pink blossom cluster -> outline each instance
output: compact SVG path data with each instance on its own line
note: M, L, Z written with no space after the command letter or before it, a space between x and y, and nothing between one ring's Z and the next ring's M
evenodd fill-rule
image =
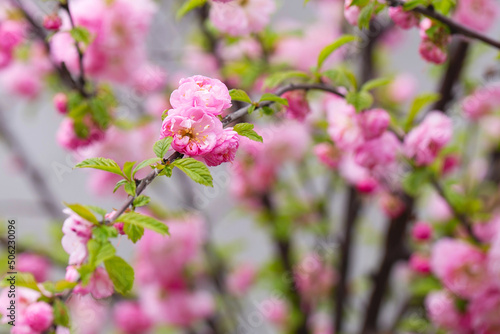
M234 160L236 152L239 146L239 135L231 128L224 129L221 121L218 116L231 106L231 99L227 87L219 80L201 76L194 76L180 80L179 87L171 94L170 103L173 108L168 113L162 124L160 138L173 137L172 148L177 151L191 157L195 157L203 160L210 166L216 166L226 162L230 162Z
M216 28L222 32L232 36L242 36L262 31L268 24L272 15L276 8L274 0L236 0L232 1L216 1L212 3L210 10L210 19Z
M487 31L494 23L499 11L497 0L463 0L457 1L457 5L453 16L456 21L468 27L478 31Z
M24 287L16 287L14 299L11 296L12 294L7 287L1 290L0 297L0 315L2 315L0 322L5 325L11 321L16 325L11 327L11 333L16 334L39 334L46 333L53 324L54 318L54 314L53 307L45 301L38 301L42 296L40 292ZM15 301L15 312L11 312L12 307L11 300Z
M500 272L500 227L498 223L492 222L495 226L493 234L489 236L491 241L488 250L458 239L445 238L441 239L433 246L430 263L433 274L437 276L445 289L430 293L426 300L426 307L430 318L437 326L454 333L497 333L500 329L500 319L498 315L500 311L500 285L498 279ZM464 308L458 308L457 300L466 301Z
M437 64L441 64L445 62L447 58L447 53L446 49L451 40L451 36L444 26L437 23L428 18L423 18L420 23L420 32L421 42L419 48L420 55L427 61Z
M325 263L318 253L312 253L306 255L296 267L294 271L294 277L298 290L304 299L311 303L319 303L325 296L329 296L332 289L337 281L337 274L332 267Z
M23 42L25 35L26 31L26 27L24 22L16 20L10 19L2 19L2 15L0 12L0 69L7 67L12 61L14 51L16 47ZM0 11L7 10L2 8Z
M408 29L419 26L420 18L419 14L411 11L406 11L400 6L397 7L390 7L388 11L389 15L396 25L404 29Z
M202 253L205 239L205 223L199 216L187 216L179 219L171 219L167 222L171 236L167 238L146 229L144 236L138 243L138 251L135 263L136 281L141 292L139 299L139 304L135 304L134 308L140 308L148 321L139 325L144 331L153 323L175 326L188 326L199 320L211 315L215 306L211 294L204 290L193 288L198 273L196 262ZM126 321L125 316L115 313L115 317L119 320L118 326L122 328L129 328L125 332L134 332L130 329L140 324ZM133 308L130 304L125 310Z
M106 135L104 131L98 128L98 127L88 116L83 123L87 126L88 132L84 138L80 137L77 133L75 126L75 121L69 117L65 117L59 126L56 136L57 143L62 147L70 151L76 151L89 146L97 142L103 141ZM60 108L65 108L61 105L59 105Z
M466 117L472 120L478 120L486 116L490 115L494 113L500 109L500 84L490 84L483 87L478 88L470 95L463 100L462 104L462 108L464 113Z
M71 1L69 5L75 25L85 28L91 33L91 43L87 46L81 45L85 52L84 63L85 74L94 79L110 81L132 87L141 92L147 92L162 88L165 82L164 71L148 62L145 42L156 7L155 3L151 0L138 1L130 0L116 0L112 1L100 0L83 0L78 1ZM51 39L51 49L54 59L58 62L64 62L72 72L78 73L79 69L78 56L73 39L69 33L70 24L68 16L64 14L62 28Z
M241 138L240 153L232 166L231 170L232 177L230 187L231 192L238 198L244 201L251 206L260 206L261 196L270 189L277 179L280 167L288 161L299 161L303 158L310 140L309 134L304 126L295 122L289 121L285 121L279 124L266 127L260 127L256 130L263 138L263 143L252 141L246 138Z

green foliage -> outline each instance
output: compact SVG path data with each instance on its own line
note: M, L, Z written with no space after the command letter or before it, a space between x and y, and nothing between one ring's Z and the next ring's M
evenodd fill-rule
M121 179L123 180L118 181L115 186L113 190L113 194L114 193L122 186L129 182L129 181L125 179Z
M89 31L84 27L80 26L76 26L70 30L70 34L75 41L78 42L84 43L86 45L90 44L91 40L91 35Z
M108 259L103 263L107 271L116 291L124 296L126 294L132 289L134 281L134 271L132 267L124 260L121 257L115 256Z
M158 174L159 176L164 175L167 177L171 177L172 176L173 166L171 165L161 165L162 169L161 170Z
M361 88L362 91L369 91L376 88L387 85L387 84L391 83L392 80L388 78L376 78L378 79L373 79L366 82Z
M432 6L433 4L435 10L444 15L448 15L454 7L456 4L456 0L432 0ZM424 2L428 3L428 0ZM421 5L425 6L425 3Z
M132 181L126 181L124 184L124 189L127 194L131 196L135 196L136 194L136 183L133 179Z
M114 161L115 160L98 157L99 158L93 158L87 159L79 163L74 167L77 168L90 168L107 171L121 176L124 176L120 168L116 162Z
M163 159L166 153L170 148L173 138L171 137L168 137L161 139L156 142L153 147L153 150L155 154L158 158Z
M232 100L244 102L249 103L250 103L251 105L252 101L246 92L240 89L231 89L229 92L230 95Z
M407 11L409 11L419 6L427 7L429 3L429 1L427 0L410 0L406 2L405 2L403 6L403 9Z
M372 17L375 10L375 6L374 2L370 2L370 3L365 6L365 7L361 9L358 20L358 27L361 29L368 29Z
M442 288L440 283L438 279L434 277L429 275L424 277L419 277L419 279L413 281L410 288L413 296L423 298L428 294L433 291L439 290Z
M346 97L346 101L350 104L353 105L358 112L365 109L370 108L373 103L373 98L371 94L367 92L362 90L363 91L355 92L351 92L347 93Z
M234 131L236 131L239 135L244 136L252 140L260 142L263 142L263 138L255 132L254 127L254 125L249 123L239 123L234 126Z
M84 207L104 217L106 215L107 211L104 209L96 206L90 205L85 205Z
M133 204L134 207L139 207L147 205L150 201L151 200L150 197L143 195L141 195L134 199Z
M351 35L344 35L331 44L325 47L320 53L318 57L317 64L317 71L319 72L323 64L328 57L335 51L342 46L348 43L359 40L358 39L358 37Z
M23 287L34 290L40 292L40 290L34 277L31 273L18 273L14 276L16 277L15 282L15 286L19 287ZM10 281L8 281L10 275L6 275L2 280L0 283L0 286L4 287L11 286Z
M288 100L277 95L269 93L264 93L266 94L263 94L259 101L259 102L270 101L278 103L283 105L288 106Z
M405 192L409 195L413 196L417 196L422 189L424 185L428 183L430 178L431 174L429 170L425 168L419 168L412 171L405 176L402 181L402 186Z
M337 86L341 86L352 89L357 89L357 84L355 75L351 71L347 69L342 67L337 68L328 70L322 73L323 76L325 76L331 80L333 84Z
M91 271L94 271L97 266L106 260L113 257L115 255L116 251L112 244L108 241L102 242L98 241L95 239L90 239L87 245L88 250L89 254L88 261L87 265L91 268Z
M404 129L406 132L410 130L413 124L414 120L417 116L420 111L427 105L435 102L439 100L440 95L436 93L425 93L417 96L412 103L406 120L404 125Z
M288 81L292 79L303 79L301 80L307 79L305 80L310 79L310 77L307 73L300 71L281 71L273 74L267 77L264 82L264 87L271 88L277 87L279 85L286 81Z
M168 227L163 223L152 217L140 214L136 212L127 212L118 217L115 221L124 223L124 227L129 224L139 226L143 228L146 228L163 235L168 234Z
M208 186L213 187L213 179L209 170L207 166L203 163L192 158L183 158L173 162L172 165L178 168L188 175L192 180L200 184Z
M118 236L118 232L114 226L104 225L100 225L98 226L97 226L92 229L92 233L95 239L100 242L105 243L110 238L114 238Z
M55 325L59 325L65 327L69 327L70 323L69 312L67 307L59 298L55 298L52 307L53 305L54 323Z
M89 101L89 103L90 111L93 119L98 125L101 129L105 129L108 128L111 122L111 117L107 110L106 104L105 103L102 99L98 98L94 98Z
M133 162L125 162L123 168L123 173L126 178L126 179L131 180L132 178L132 170L136 162L135 161Z
M128 238L134 243L141 239L144 233L144 228L140 226L131 224L125 224L124 227L124 231Z
M132 176L134 178L136 173L140 170L146 167L154 164L161 160L161 157L156 157L158 158L153 158L145 160L141 162L133 169Z
M63 203L76 214L81 217L90 222L96 225L100 224L99 223L99 222L93 213L88 209L84 206L80 204L73 204Z
M206 0L186 0L176 14L176 19L180 19L184 17L186 14L195 9L202 6L206 3Z

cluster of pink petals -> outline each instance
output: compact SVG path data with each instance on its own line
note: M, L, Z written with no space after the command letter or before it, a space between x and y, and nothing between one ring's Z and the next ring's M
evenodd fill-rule
M32 274L37 282L43 282L47 280L49 271L51 266L50 261L46 258L42 256L32 253L22 253L17 255L16 266L17 271L22 272L27 272Z
M330 168L335 169L337 168L341 159L341 153L338 148L336 148L333 144L324 142L325 143L320 143L314 146L313 151L316 156L319 160L323 164Z
M449 143L452 138L453 133L452 122L449 117L438 111L431 111L420 124L409 132L405 138L404 147L404 151L407 157L415 159L416 164L420 166L431 164L436 158L442 149Z
M388 11L390 17L394 22L398 26L404 29L409 29L415 27L419 25L420 19L419 14L415 13L411 11L406 11L400 6L395 7L390 7Z
M294 278L298 289L304 298L312 301L317 300L328 294L336 283L338 278L336 272L329 266L324 263L318 254L314 253L304 257L294 270Z
M432 226L429 224L425 222L420 221L416 223L415 224L411 231L412 238L416 241L420 242L423 241L427 241L432 237L433 231Z
M254 265L247 263L245 263L240 265L233 271L228 275L226 283L229 292L237 296L242 296L249 290L251 286L256 280L257 271Z
M61 242L64 249L69 255L69 265L82 265L88 256L87 244L92 236L92 230L93 224L84 219L69 209L66 209L62 211L70 216L64 221L62 230L64 234Z
M102 267L98 267L92 274L90 278L88 283L84 286L82 284L78 284L73 291L76 294L85 295L90 293L94 299L101 299L106 298L112 295L114 291L113 283L112 283L106 270ZM70 282L77 282L79 275L78 271L78 266L68 266L66 269L65 279Z
M9 20L0 20L0 69L4 68L10 64L12 60L15 47L22 43L26 32L26 28L25 24L21 21Z
M351 5L352 1L353 0L345 0L344 5L344 16L348 23L354 26L358 26L358 19L361 11L360 7L359 7L355 5Z
M394 101L398 103L402 103L407 101L412 98L415 94L417 90L417 86L418 82L414 76L408 73L403 73L396 76L392 82L390 83L388 91L390 98Z
M210 11L210 19L217 29L232 36L243 36L261 31L269 24L270 18L276 8L274 0L235 0L233 1L219 1L212 3Z
M296 90L285 93L281 96L286 99L287 99L288 103L288 107L285 107L286 115L288 118L297 120L298 121L304 121L307 115L311 112L308 101L306 95L306 91L300 90Z
M227 87L219 80L198 75L180 80L180 86L171 94L170 103L174 109L169 110L167 115L162 124L160 138L173 137L172 148L177 151L191 157L196 157L203 160L210 166L217 166L225 162L230 162L234 160L236 152L239 146L239 135L231 128L223 129L222 123L218 117L223 111L231 106L231 100Z
M428 18L424 18L420 23L420 31L421 43L419 47L419 51L422 58L429 62L437 64L441 64L445 62L447 58L447 53L446 48L450 42L451 38L449 34L443 27L439 27L432 34L430 37L427 33L430 29L434 27L435 23Z
M75 25L85 27L92 35L92 41L85 49L84 66L86 75L96 79L106 80L134 87L140 90L146 88L153 90L160 88L164 85L164 74L162 70L156 67L150 67L147 57L147 51L145 42L156 6L152 0L137 1L131 0L116 0L112 1L100 0L82 0L69 2ZM51 38L51 48L54 59L58 62L64 62L70 70L79 73L78 57L74 45L74 41L68 32L70 25L68 17L64 15L62 29ZM150 86L144 85L145 80L150 82Z
M117 328L126 334L139 334L146 333L152 327L153 323L151 319L144 313L139 303L132 301L121 301L114 306L113 315L114 322Z
M479 88L470 95L463 100L462 105L463 110L465 115L470 119L477 120L496 111L500 108L500 84L491 84L486 86Z
M89 126L89 132L86 138L81 138L76 134L75 129L74 120L66 116L62 121L56 134L56 139L59 145L64 148L70 151L75 151L88 146L96 142L102 141L105 137L105 133L90 121L86 122Z
M453 16L456 21L472 29L485 32L493 25L498 14L498 3L494 0L462 0L457 2L457 5Z

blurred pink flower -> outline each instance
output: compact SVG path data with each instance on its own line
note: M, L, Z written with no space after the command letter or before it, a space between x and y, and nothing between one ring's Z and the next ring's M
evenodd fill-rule
M257 272L255 267L252 264L246 263L241 265L240 265L228 275L226 284L229 292L237 296L242 296L249 290L251 286L255 281Z
M323 164L330 168L335 169L338 167L341 157L341 152L333 145L329 143L323 142L325 143L320 143L314 146L313 151L316 156L319 160Z
M390 83L389 88L389 94L391 99L398 103L402 103L410 99L416 92L418 83L414 76L408 73L404 73L396 76L394 80Z
M37 282L43 282L47 279L48 273L50 269L50 261L44 257L33 253L22 253L17 256L16 268L18 272L28 272L32 274Z
M285 107L286 116L291 119L294 119L298 121L303 121L310 112L310 109L308 101L306 97L306 91L300 90L296 90L285 93L281 96L288 100L288 107Z
M271 298L261 302L259 305L259 309L267 320L278 327L285 326L288 321L289 317L289 307L285 301L281 299L275 298Z
M41 301L29 305L26 309L24 314L26 323L34 332L39 333L43 332L49 329L54 319L53 309L48 303Z
M482 31L487 31L494 23L498 13L498 3L494 0L459 0L453 15L453 17L457 22L475 30Z
M415 223L411 231L412 238L417 241L427 241L432 238L432 235L433 231L432 227L429 223L421 221Z
M425 300L425 306L429 317L434 324L443 329L450 330L455 334L465 334L470 333L470 317L466 314L460 314L458 310L455 307L455 301L449 292L442 290L440 291L435 291L428 294Z
M129 334L140 334L147 333L153 324L151 320L143 311L139 303L131 301L120 301L114 306L113 317L116 327L124 333Z
M411 27L418 26L420 18L418 14L412 11L406 11L400 6L395 7L390 7L388 10L389 15L396 25L404 29L410 29Z
M430 265L429 258L426 257L417 253L413 253L410 258L409 262L409 266L412 270L421 274L429 274L431 270Z

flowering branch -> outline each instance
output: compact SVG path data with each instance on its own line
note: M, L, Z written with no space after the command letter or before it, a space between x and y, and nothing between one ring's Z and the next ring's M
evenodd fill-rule
M434 9L419 6L411 10L414 12L419 13L430 18L437 20L448 26L452 34L458 34L481 41L485 43L498 49L500 49L500 42L493 39L478 32L468 28L433 10ZM399 6L404 6L405 2L400 0L387 0L389 5L394 7Z

